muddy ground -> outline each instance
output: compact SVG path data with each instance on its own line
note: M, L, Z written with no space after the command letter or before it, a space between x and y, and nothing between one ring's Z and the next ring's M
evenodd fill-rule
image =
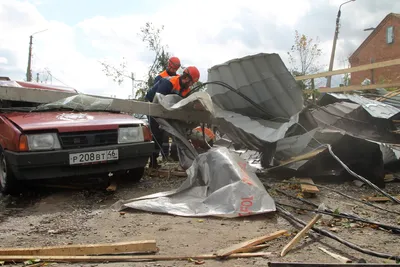
M119 199L127 199L176 188L180 185L185 178L173 177L153 177L147 176L138 184L119 181L117 191L109 193L105 189L107 181L97 181L87 185L90 189L59 189L41 186L27 189L18 197L0 196L0 247L17 247L40 246L86 243L99 243L151 239L156 239L160 255L179 255L213 253L217 250L242 241L284 229L296 234L297 228L279 215L272 214L236 219L202 218L189 218L135 211L130 211L123 215L108 208ZM268 258L257 258L239 259L220 262L208 259L203 266L265 266L270 261L337 263L339 262L317 248L322 247L350 258L355 261L362 258L371 263L384 263L384 259L373 257L357 252L326 237L314 239L309 236L284 258L279 257L280 251L293 236L285 236L269 242L270 246L262 251L276 253ZM331 217L325 216L319 226L331 230L342 237L367 249L400 255L400 237L386 231L344 220L330 221ZM377 210L344 198L328 190L320 188L321 192L312 201L318 204L322 201L332 208L389 224L400 226L400 216ZM159 262L88 264L76 264L76 266L192 266L196 264L186 261ZM351 183L339 185L329 185L355 197L372 196L375 192L365 186L360 188ZM282 202L304 207L312 208L272 192L273 197ZM390 193L400 195L400 183L389 183L386 189ZM278 186L294 195L299 192L298 187L272 183L273 186ZM288 209L308 222L315 215L311 213L297 213L292 209ZM380 205L400 212L400 205L385 203ZM63 266L68 264L57 264Z

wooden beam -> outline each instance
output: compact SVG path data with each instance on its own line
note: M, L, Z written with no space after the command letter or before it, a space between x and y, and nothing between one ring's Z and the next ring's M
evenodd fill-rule
M164 118L197 122L208 122L210 119L210 114L207 112L193 108L193 111L188 112L174 111L168 111L158 104L135 100L130 100L110 98L101 96L91 95L86 95L88 96L105 99L113 99L112 103L109 109L111 111L128 113L129 114L141 114ZM63 92L48 90L30 88L16 87L6 87L0 86L0 99L4 100L19 101L31 102L44 104L54 102L61 99L76 95L75 93Z
M372 63L350 68L340 69L332 71L323 72L315 74L300 76L295 77L295 80L299 81L301 80L305 80L315 78L319 78L337 75L356 72L374 69L392 66L396 65L400 65L400 59L393 59L395 60L391 60L380 62Z
M21 248L0 248L0 255L14 255L12 256L22 255L26 256L31 255L28 257L37 256L68 256L91 255L111 254L132 253L151 253L158 252L159 249L157 248L155 240L143 240L141 241L134 241L114 243L104 244L86 244L76 245L54 246L43 247Z
M136 255L132 256L128 255L114 256L35 256L37 255L31 256L22 255L20 256L0 256L0 261L9 262L23 262L28 260L37 259L43 262L45 261L50 262L95 262L99 263L108 262L123 262L156 261L174 261L181 260L186 261L189 259L198 259L196 260L205 259L219 259L219 257L215 255L211 254L204 254L202 255ZM227 259L238 258L263 257L268 257L273 254L270 252L258 252L254 253L244 253L232 254L226 257Z
M287 234L287 230L281 230L271 234L265 235L260 237L254 238L250 240L242 242L220 250L215 253L218 257L225 257L235 253L239 253L243 251L246 251L249 247L253 247L257 245L259 245L263 243L277 238L285 234Z
M343 92L359 90L368 90L380 88L385 88L400 87L400 82L396 83L386 84L381 84L361 85L357 85L341 87L325 88L321 88L315 89L318 91L322 93L335 92ZM307 93L312 93L313 90L309 89L303 91Z

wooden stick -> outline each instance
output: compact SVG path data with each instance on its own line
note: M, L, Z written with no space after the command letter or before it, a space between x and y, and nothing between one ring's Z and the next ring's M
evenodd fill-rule
M367 200L373 202L386 202L391 200L387 197L368 197ZM400 200L400 196L393 196L396 198Z
M292 248L292 247L298 243L301 239L317 222L322 216L322 214L317 214L292 240L284 247L281 253L281 255L282 257L286 255ZM321 204L318 209L323 211L324 209L324 205Z
M158 252L159 250L156 245L156 240L145 240L141 241L135 241L114 243L104 244L88 244L76 245L54 246L44 247L22 248L0 248L0 255L21 255L50 256L54 255L61 256L68 256L91 255L111 254L132 253L145 253L143 252L150 253Z
M329 251L324 248L320 247L318 247L319 249L332 257L338 260L342 263L351 263L353 262L349 259L340 255L334 253Z
M218 257L225 257L232 254L237 253L243 252L244 251L250 247L252 247L277 238L285 234L287 234L287 230L281 230L271 234L251 239L252 240L245 241L226 248L220 250L215 253Z
M135 261L174 261L178 260L199 259L219 259L218 255L208 254L202 255L189 255L183 256L175 255L142 255L132 256L128 255L122 256L43 256L33 255L25 256L27 255L16 256L0 256L0 261L11 262L23 262L27 260L32 260L32 258L37 258L42 261L55 262L112 262ZM272 253L270 252L260 252L256 253L244 253L232 254L226 257L229 259L234 258L266 257L272 256Z

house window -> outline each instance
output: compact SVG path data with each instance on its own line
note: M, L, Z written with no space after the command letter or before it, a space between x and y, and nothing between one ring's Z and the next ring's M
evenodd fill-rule
M392 44L394 41L394 31L393 26L391 26L387 28L386 35L386 40L387 44Z

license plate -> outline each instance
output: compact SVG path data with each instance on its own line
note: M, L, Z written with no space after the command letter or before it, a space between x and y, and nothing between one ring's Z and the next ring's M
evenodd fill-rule
M97 151L93 152L75 153L69 155L69 159L70 165L83 164L88 163L92 163L106 161L118 160L118 149L113 150Z

